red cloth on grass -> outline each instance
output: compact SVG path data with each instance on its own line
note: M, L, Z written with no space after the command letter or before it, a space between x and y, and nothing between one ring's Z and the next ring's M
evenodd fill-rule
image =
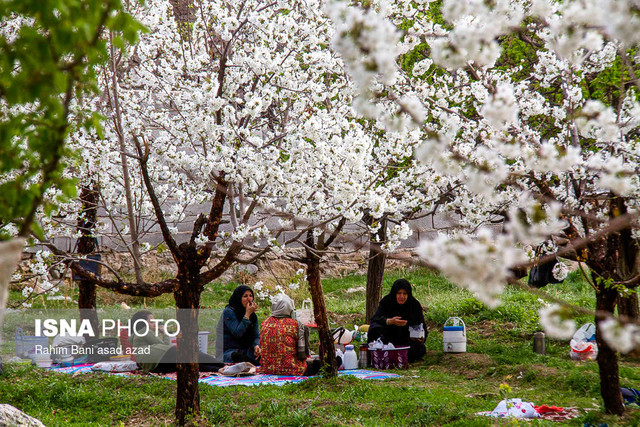
M537 413L542 414L553 412L563 412L565 408L552 406L545 405L541 405L539 406L534 406L535 409Z

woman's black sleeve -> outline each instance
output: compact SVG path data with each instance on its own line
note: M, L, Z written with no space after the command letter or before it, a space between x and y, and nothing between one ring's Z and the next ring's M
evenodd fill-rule
M386 326L386 322L387 318L384 311L381 306L379 306L376 311L374 315L371 317L370 321L370 325L377 324L381 326Z

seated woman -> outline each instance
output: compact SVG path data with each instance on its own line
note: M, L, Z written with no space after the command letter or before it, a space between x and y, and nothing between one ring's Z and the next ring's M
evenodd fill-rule
M372 342L380 338L385 343L391 342L396 347L404 347L409 346L408 356L410 362L419 360L427 353L424 343L427 333L422 306L412 295L412 286L406 279L399 279L394 282L388 295L382 298L376 312L370 321L370 327L368 333L368 341ZM410 338L409 327L420 327L421 324L425 333L423 338Z
M218 337L222 331L223 341L222 355L224 363L230 363L249 362L258 366L261 352L260 345L260 336L257 316L255 313L259 307L254 302L254 295L252 290L248 286L240 285L234 291L229 300L228 304L225 308L222 314L222 328L218 328Z
M177 372L177 347L166 343L160 338L159 334L164 332L162 328L158 328L158 334L156 334L155 323L151 322L154 318L150 311L142 310L137 312L132 316L131 323L133 331L130 337L130 341L132 346L137 349L136 354L136 361L140 368L147 372L158 373ZM215 358L205 353L199 352L198 355L199 371L204 372L216 372L225 364L217 363ZM143 320L146 322L139 322Z
M262 323L260 343L262 349L261 372L266 374L283 375L314 375L320 370L320 362L307 363L306 360L309 354L309 335L308 328L298 321L292 318L294 310L294 304L289 296L282 294L273 298L271 306L271 316Z

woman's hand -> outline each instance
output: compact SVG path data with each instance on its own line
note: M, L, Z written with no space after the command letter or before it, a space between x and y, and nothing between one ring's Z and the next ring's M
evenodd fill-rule
M258 310L258 305L253 302L249 302L246 307L246 310L245 317L249 318L250 316Z
M403 327L407 325L407 320L403 320L400 316L395 316L397 317L389 318L386 321L387 325L393 325L401 327Z
M254 354L256 358L260 357L261 353L261 349L259 345L256 345L254 348Z

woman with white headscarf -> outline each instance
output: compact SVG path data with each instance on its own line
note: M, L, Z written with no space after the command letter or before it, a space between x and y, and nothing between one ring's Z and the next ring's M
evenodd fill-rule
M293 318L294 308L293 300L284 293L273 298L271 306L272 315L262 323L262 330L260 334L260 346L262 350L261 372L266 374L285 375L314 375L319 369L319 362L315 364L307 364L306 360L309 354L309 331L304 325Z

